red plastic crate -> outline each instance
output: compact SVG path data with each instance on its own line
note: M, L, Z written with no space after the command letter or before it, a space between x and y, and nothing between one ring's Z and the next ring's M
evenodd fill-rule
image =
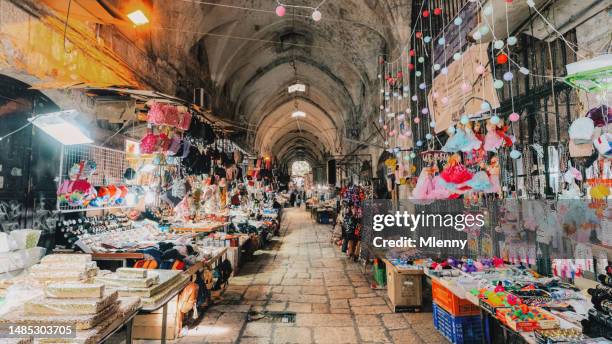
M463 316L478 315L480 314L480 310L478 306L465 299L460 298L434 279L432 279L432 298L439 306L454 316Z

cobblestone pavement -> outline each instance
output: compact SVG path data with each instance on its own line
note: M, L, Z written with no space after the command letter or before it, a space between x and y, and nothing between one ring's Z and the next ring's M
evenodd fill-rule
M330 244L330 225L316 225L306 210L295 208L287 208L283 215L281 236L266 250L258 252L255 260L244 265L237 276L233 277L221 301L207 310L201 322L190 330L186 336L170 343L186 344L193 343L411 343L446 343L445 339L434 329L431 313L392 313L385 290L372 290L359 265L347 259L336 246ZM246 312L251 310L292 311L297 313L296 322L287 324L263 320L246 322Z

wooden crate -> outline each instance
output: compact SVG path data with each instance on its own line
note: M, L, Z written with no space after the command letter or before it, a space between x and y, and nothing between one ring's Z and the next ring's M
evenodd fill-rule
M420 311L422 304L422 281L423 271L416 269L399 269L390 262L385 259L387 278L387 286L388 296L396 312L406 310Z

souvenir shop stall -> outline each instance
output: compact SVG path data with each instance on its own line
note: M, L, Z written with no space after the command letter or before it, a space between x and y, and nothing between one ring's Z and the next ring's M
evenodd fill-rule
M454 9L434 1L415 1L413 7L413 40L395 60L379 59L380 105L379 122L386 140L385 177L389 191L405 182L409 187L407 197L392 195L392 209L427 214L484 215L484 227L468 226L460 231L467 244L463 250L442 249L426 253L420 248L395 247L384 251L371 248L371 240L362 240L362 250L386 264L386 278L389 297L396 311L422 309L425 299L432 299L434 327L452 342L525 342L534 343L577 342L598 342L612 339L612 313L607 307L610 297L610 260L612 256L612 225L610 221L612 176L612 111L609 107L611 59L609 53L589 59L576 51L576 34L570 32L550 40L538 40L532 31L529 36L509 20L509 13L524 13L550 30L557 31L537 9L534 1L518 2L464 1ZM455 233L446 235L440 225L419 235L455 239ZM537 58L530 54L540 50L548 52ZM407 151L405 140L412 140L413 146ZM364 238L372 238L371 233L363 233Z
M163 342L179 337L184 323L197 318L223 291L234 268L238 266L237 254L230 249L252 240L250 228L243 230L241 220L235 227L236 211L242 206L255 214L258 223L248 223L260 235L264 227L273 233L277 214L265 200L272 197L270 168L257 168L260 178L243 177L243 169L255 170L244 163L242 152L223 138L224 132L210 123L201 113L174 101L157 99L146 101L139 116L143 133L139 140L136 128L125 142L125 149L114 149L96 145L91 141L63 143L58 171L57 209L61 216L56 225L56 245L51 252L37 246L40 230L18 230L0 234L0 265L3 269L0 284L0 322L16 324L76 324L76 343L99 343L124 327L128 339L159 339ZM233 194L239 197L234 209L230 209Z

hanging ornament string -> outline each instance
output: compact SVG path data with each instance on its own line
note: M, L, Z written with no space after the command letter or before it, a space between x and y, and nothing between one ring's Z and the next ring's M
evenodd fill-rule
M573 48L573 44L567 41L563 34L560 33L535 6L535 2L532 0L527 0L526 2L529 7L537 14L538 14L541 19L558 35L558 38L562 40L572 52L573 52L579 57L583 59L587 59L586 58ZM579 49L581 48L576 45L574 46Z
M313 10L311 17L313 21L317 22L322 19L322 15L319 9L327 0L323 0L315 7L302 5L298 5L284 4L277 0L277 6L275 12L279 17L283 17L286 13L286 8L292 8L296 9L297 8Z

